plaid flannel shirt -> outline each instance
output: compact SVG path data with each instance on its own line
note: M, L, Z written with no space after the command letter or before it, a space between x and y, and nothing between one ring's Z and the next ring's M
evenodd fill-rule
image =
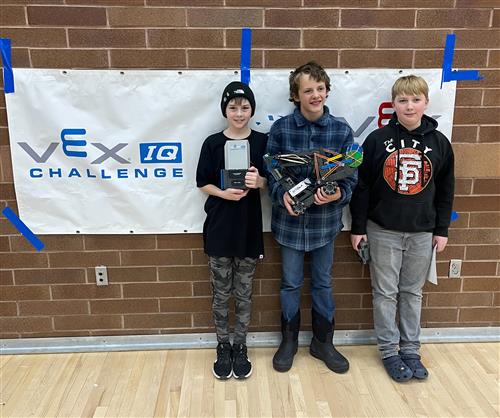
M283 197L285 190L268 171L268 188L273 203L271 228L275 238L281 245L302 251L310 251L323 246L331 242L342 228L342 209L349 202L357 180L357 175L352 176L338 181L342 196L338 201L322 205L312 205L304 214L297 217L290 216L284 206ZM278 120L271 127L266 152L272 155L280 153L289 153L305 151L310 149L325 148L341 153L345 152L347 147L353 143L353 136L352 129L344 122L330 115L328 107L325 106L322 117L313 122L307 120L297 107L293 113ZM304 178L312 173L312 168L307 171L302 167L293 174L299 174L299 178Z

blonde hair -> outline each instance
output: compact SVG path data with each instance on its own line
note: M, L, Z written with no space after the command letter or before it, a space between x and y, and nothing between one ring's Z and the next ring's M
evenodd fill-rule
M413 75L409 75L398 78L392 87L392 101L394 102L396 96L401 95L413 95L417 96L423 94L428 102L429 98L428 96L429 88L427 83L422 77Z

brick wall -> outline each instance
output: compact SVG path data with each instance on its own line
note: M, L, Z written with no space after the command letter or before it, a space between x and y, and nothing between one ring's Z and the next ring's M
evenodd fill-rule
M57 68L239 68L240 27L253 27L252 67L256 68L292 68L312 58L331 68L361 68L365 67L418 68L441 67L446 33L457 34L455 67L479 69L485 77L484 81L458 82L453 137L457 163L457 193L455 209L460 215L450 232L450 245L439 257L440 286L426 286L422 325L432 327L483 326L499 325L500 279L500 130L500 1L494 0L92 0L2 0L0 8L0 36L13 39L13 67ZM55 336L211 332L209 275L200 235L90 236L41 236L47 247L38 254L3 216L0 220L0 330L4 338ZM337 242L334 270L338 326L345 329L372 328L370 283L366 268L359 264L349 246L348 235L343 232ZM270 235L266 235L266 260L257 267L252 331L278 330L279 302L280 255ZM16 209L4 94L0 94L0 203ZM93 266L107 264L110 283L108 287L96 287ZM446 279L449 258L464 259L461 279ZM304 317L309 321L310 297L303 298Z

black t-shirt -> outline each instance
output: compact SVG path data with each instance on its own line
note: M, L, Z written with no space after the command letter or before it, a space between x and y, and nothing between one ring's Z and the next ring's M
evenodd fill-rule
M264 254L260 189L250 189L249 193L239 201L232 201L209 195L204 207L207 217L203 227L204 247L205 253L211 256L240 257L247 257L258 258ZM208 137L203 143L198 164L196 176L197 188L210 184L220 187L221 170L225 168L224 161L224 145L230 138L226 137L222 131ZM257 168L260 175L264 177L263 162L263 156L265 152L268 135L252 130L248 139L250 146L250 163Z

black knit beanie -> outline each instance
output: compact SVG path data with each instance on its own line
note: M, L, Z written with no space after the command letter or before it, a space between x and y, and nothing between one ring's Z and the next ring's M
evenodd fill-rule
M221 104L221 110L224 117L226 117L226 108L229 102L233 99L238 97L242 97L246 98L249 102L251 106L251 116L253 116L255 112L256 105L254 95L252 91L248 85L237 81L235 81L228 84L225 88L222 95Z

